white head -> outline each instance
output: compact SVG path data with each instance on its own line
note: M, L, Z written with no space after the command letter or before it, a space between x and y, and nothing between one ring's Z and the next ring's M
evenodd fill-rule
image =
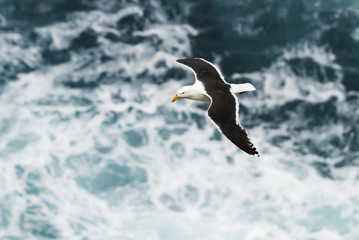
M191 97L193 94L193 88L192 90L191 86L183 86L185 87L180 88L177 92L176 96L172 99L172 102L176 101L177 99L184 98L191 98Z
M204 89L203 85L196 82L195 84L187 86L185 86L179 89L176 95L172 100L172 102L176 101L177 99L184 98L200 101L210 101L210 99L207 95Z

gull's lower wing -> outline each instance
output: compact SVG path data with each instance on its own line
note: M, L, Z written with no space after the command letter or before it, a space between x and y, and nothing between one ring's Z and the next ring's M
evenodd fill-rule
M212 102L207 112L212 121L217 125L222 134L226 136L232 143L245 152L251 155L259 157L259 153L258 152L249 138L247 133L245 129L240 125L237 118L238 110L238 105L235 97L231 94L220 94L216 93L211 95Z

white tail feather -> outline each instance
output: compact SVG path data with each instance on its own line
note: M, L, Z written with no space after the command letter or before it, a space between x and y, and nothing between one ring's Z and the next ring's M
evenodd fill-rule
M242 84L230 84L231 88L231 92L234 94L238 94L250 91L255 91L256 89L252 84L248 83L244 83Z

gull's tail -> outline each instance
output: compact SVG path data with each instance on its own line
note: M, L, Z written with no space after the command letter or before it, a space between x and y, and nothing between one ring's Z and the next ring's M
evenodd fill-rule
M238 94L250 91L255 91L256 89L252 84L248 83L244 83L242 84L230 84L231 88L231 92L235 94Z

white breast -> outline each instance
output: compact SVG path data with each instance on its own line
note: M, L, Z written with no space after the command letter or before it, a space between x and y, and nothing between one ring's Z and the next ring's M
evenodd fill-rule
M203 94L199 94L189 97L190 99L200 101L207 101L205 102L211 101L209 97Z
M188 97L186 97L193 100L202 101L211 101L207 94L203 85L200 81L196 81L190 88L190 93Z

